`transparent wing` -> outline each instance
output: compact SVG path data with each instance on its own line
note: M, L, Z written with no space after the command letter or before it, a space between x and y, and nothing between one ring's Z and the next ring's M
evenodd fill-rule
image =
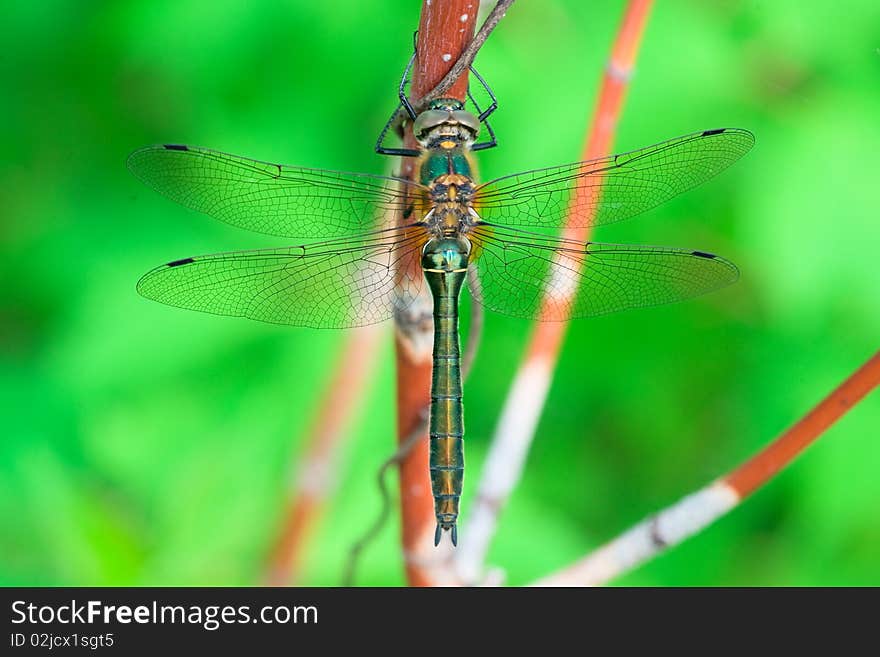
M426 237L421 224L379 231L357 238L328 241L304 246L224 253L186 258L155 268L140 279L136 288L145 297L174 306L216 314L249 318L271 323L324 328L342 328L371 324L391 317L394 309L407 307L418 294L422 283L421 270L411 266L414 258L417 262ZM398 270L401 282L395 285Z
M595 226L619 221L650 209L716 175L746 153L754 143L753 133L740 129L717 129L683 136L635 151L594 160L516 174L493 180L478 187L474 203L481 217L488 222L510 225L554 228L563 226L569 218L572 227Z
M517 317L554 321L605 314L631 308L671 303L703 294L735 282L739 272L733 263L709 253L675 248L569 241L502 227L479 225L469 236L473 244L473 266L477 274L470 288L474 298L493 311Z
M158 145L137 150L128 157L128 168L145 184L180 204L240 228L273 235L302 238L326 238L355 234L374 229L390 227L393 223L393 211L409 209L410 214L423 200L420 186L409 181L381 176L294 167L268 163L197 147L174 145Z

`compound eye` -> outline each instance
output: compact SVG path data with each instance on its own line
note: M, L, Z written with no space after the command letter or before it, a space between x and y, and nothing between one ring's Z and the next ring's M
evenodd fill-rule
M416 139L421 141L431 130L448 121L449 117L449 112L442 110L431 109L425 111L418 115L413 124L413 133Z
M469 112L462 110L457 110L452 112L453 118L461 125L473 133L474 139L479 134L480 128L480 123L478 118Z

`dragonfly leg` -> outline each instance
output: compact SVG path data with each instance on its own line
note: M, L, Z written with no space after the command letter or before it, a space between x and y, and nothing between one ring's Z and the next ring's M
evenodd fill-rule
M480 108L471 92L470 87L468 89L468 96L478 113L478 119L485 127L488 133L489 137L488 141L478 142L471 147L473 151L483 150L497 146L497 141L493 130L487 118L498 108L497 99L489 86L472 65L470 71L474 77L478 80L488 95L490 100L490 105L484 110Z
M472 65L469 70L477 79L481 84L489 96L491 103L485 110L480 110L477 105L478 117L481 122L485 122L488 116L496 110L498 106L496 97L489 86L481 75L476 70Z
M380 133L375 146L375 150L378 154L399 156L412 157L418 156L421 152L415 149L388 147L384 145L387 136L390 131L397 131L397 127L402 125L404 118L404 111L402 105L398 105L397 109L393 112L390 118Z
M410 59L404 72L399 85L398 94L400 104L406 111L409 116L410 120L415 120L417 114L409 100L406 91L406 85L408 81L409 75L414 63L416 56L416 52L414 51Z
M416 149L386 147L384 143L389 131L399 132L399 136L403 138L403 125L406 120L414 121L417 115L415 110L409 100L406 91L406 86L409 81L409 75L415 60L416 54L414 52L407 65L400 82L398 92L399 104L380 133L375 146L375 151L380 154L397 156L414 157L420 155L420 151Z

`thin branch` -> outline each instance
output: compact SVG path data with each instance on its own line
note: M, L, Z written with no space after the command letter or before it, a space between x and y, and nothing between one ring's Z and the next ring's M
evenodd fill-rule
M417 112L423 110L430 101L443 97L456 82L471 66L477 54L491 33L506 14L506 12L515 0L498 0L495 6L487 17L477 33L462 52L455 63L441 80L427 93L412 103Z
M569 567L536 582L536 586L582 586L601 585L628 572L703 529L736 506L747 496L766 483L880 383L880 351L871 358L804 417L763 450L729 474L642 522Z
M486 553L497 526L499 514L520 477L549 388L567 326L565 322L537 323L526 353L509 392L486 459L476 499L462 534L462 540L455 557L455 566L459 579L468 584L481 582ZM603 79L590 131L582 156L583 161L608 155L652 0L632 0L628 3ZM586 230L567 227L564 233L565 238L584 241L589 237ZM556 304L566 301L548 288L542 302ZM579 198L576 194L571 207L577 207Z
M314 424L306 439L304 455L299 458L292 490L280 531L271 549L265 577L267 584L277 586L295 583L299 578L304 554L322 516L327 499L335 489L335 478L338 462L337 455L363 400L363 394L375 366L379 340L386 333L382 326L368 326L350 332L324 395Z
M880 353L879 351L824 400L774 442L751 459L725 477L724 481L735 490L740 497L745 497L763 485L784 467L865 396L880 383Z
M393 466L398 466L407 456L428 430L428 419L427 408L422 419L412 432L400 443L395 453L381 465L377 474L377 484L381 496L380 511L373 523L359 540L354 543L350 550L343 576L342 586L353 586L357 567L363 550L376 538L385 525L390 515L391 507L391 498L386 479L389 469Z

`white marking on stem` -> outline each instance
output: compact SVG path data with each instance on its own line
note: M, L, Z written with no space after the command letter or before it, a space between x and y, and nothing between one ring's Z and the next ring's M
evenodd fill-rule
M460 584L453 578L453 570L448 566L454 551L448 532L444 532L438 546L434 547L434 536L435 528L432 522L431 524L426 524L424 531L415 542L415 547L409 551L404 553L404 559L408 565L417 567L423 576L429 580L431 586L456 586Z
M569 567L535 582L533 586L594 586L603 584L635 568L670 547L676 545L704 528L736 506L741 499L737 491L721 479L704 488L683 498L673 505L646 519Z
M299 494L310 497L325 497L327 493L335 487L335 470L332 455L328 455L304 460L296 472L295 483L295 489Z

